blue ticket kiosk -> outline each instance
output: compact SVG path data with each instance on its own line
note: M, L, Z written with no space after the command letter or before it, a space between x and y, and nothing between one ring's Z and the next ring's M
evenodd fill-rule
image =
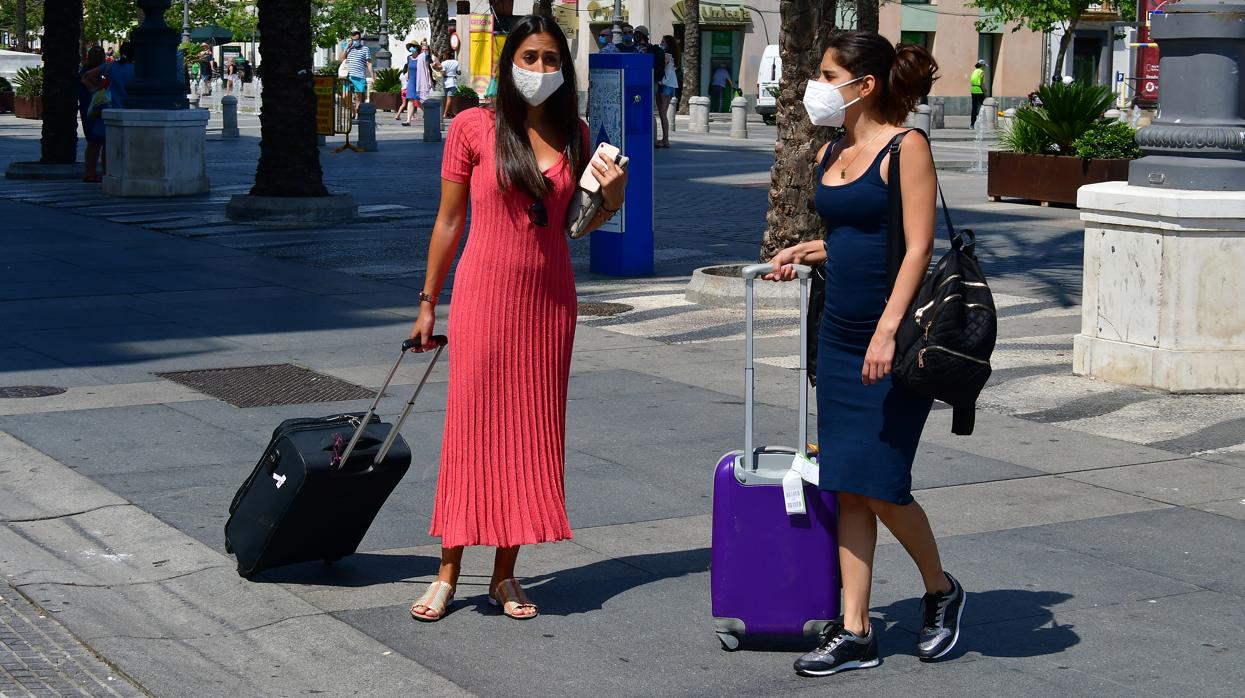
M625 206L614 218L590 235L591 272L617 276L640 276L654 274L653 197L654 89L652 56L648 54L618 54L594 54L589 57L588 120L594 153L598 143L606 141L618 147L629 159Z

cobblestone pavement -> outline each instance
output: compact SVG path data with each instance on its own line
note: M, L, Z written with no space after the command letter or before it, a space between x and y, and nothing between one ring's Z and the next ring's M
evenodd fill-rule
M150 695L116 672L77 640L46 611L33 605L9 586L5 585L0 588L0 698L42 698L47 696L138 697Z

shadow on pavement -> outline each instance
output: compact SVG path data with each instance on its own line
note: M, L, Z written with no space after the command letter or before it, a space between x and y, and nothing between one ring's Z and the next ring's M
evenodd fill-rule
M1072 599L1073 595L1063 592L1014 589L1002 589L982 592L969 592L962 625L962 634L955 648L945 659L954 659L971 652L984 656L1020 658L1058 654L1080 643L1080 638L1073 630L1074 626L1060 623L1055 619L1053 608ZM920 600L913 597L873 611L880 616L886 628L881 639L884 648L890 648L890 654L915 654L915 627L920 618ZM985 619L975 624L974 618Z
M374 585L400 582L413 578L436 575L441 559L435 556L378 554L362 552L348 556L333 564L314 562L286 566L262 572L251 579L256 582L360 588Z
M710 551L707 547L690 550L610 558L585 565L548 574L527 577L522 580L525 587L540 590L542 615L567 616L601 609L604 603L615 597L633 589L659 580L706 572L709 568Z

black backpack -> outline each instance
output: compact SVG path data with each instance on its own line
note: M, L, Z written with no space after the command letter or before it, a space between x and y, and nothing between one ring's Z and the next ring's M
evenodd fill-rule
M973 432L976 402L992 371L989 362L997 337L997 315L991 292L975 255L975 235L969 230L955 231L942 189L938 187L951 248L927 275L897 331L892 379L919 394L945 402L953 407L952 433L965 436ZM895 137L890 144L889 186L890 198L888 242L888 287L893 287L906 250L903 228L899 167L900 143L906 132Z

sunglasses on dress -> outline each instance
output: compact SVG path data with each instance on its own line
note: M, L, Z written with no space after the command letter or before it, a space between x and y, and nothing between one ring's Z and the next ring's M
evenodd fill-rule
M547 211L542 200L537 200L529 207L528 212L529 221L534 225L541 227L545 227L549 224Z

